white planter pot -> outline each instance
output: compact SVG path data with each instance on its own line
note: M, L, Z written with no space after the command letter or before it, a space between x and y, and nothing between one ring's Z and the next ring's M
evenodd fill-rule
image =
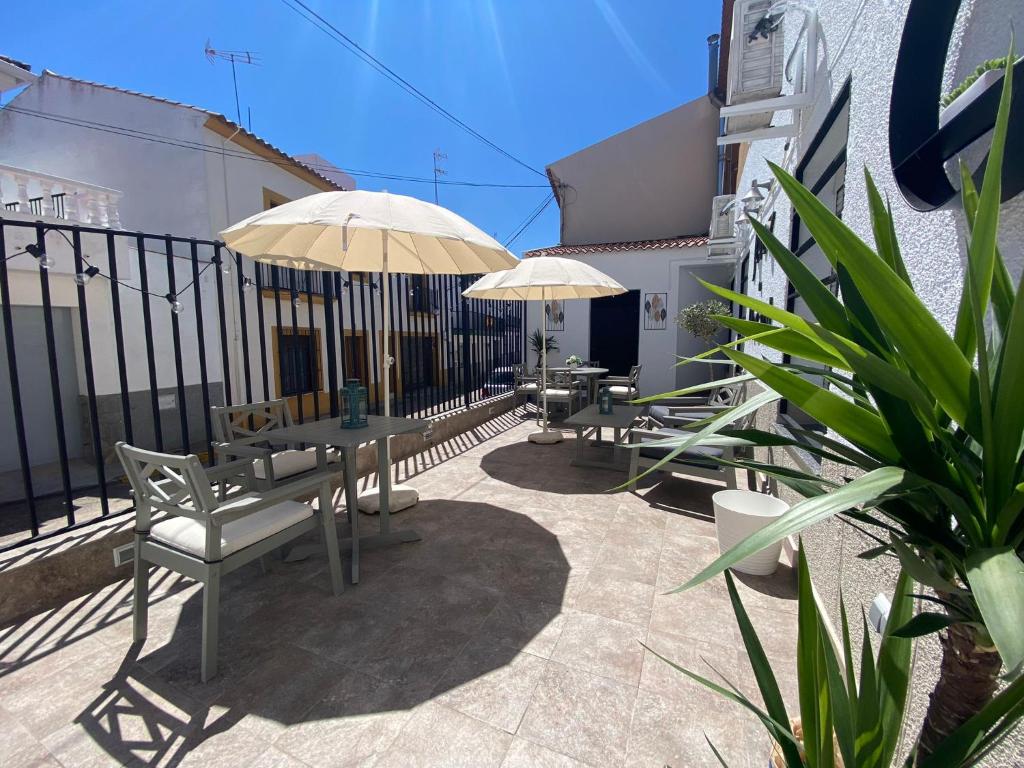
M785 513L789 508L788 504L773 496L746 490L723 490L712 495L720 553L724 553L756 531L764 527ZM781 541L748 557L733 566L733 570L753 575L771 575L777 568L782 546Z

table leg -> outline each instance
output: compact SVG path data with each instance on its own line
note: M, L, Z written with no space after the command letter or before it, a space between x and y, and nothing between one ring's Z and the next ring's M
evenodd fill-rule
M351 528L351 540L352 584L359 584L359 538L358 525L359 515L357 499L358 495L356 469L357 456L356 447L345 447L344 471L346 504L349 513Z
M380 534L387 535L390 531L390 461L388 439L384 438L377 441L377 446L378 468L377 466L380 515Z
M576 463L581 463L584 458L584 450L583 446L585 441L584 430L583 426L576 426Z

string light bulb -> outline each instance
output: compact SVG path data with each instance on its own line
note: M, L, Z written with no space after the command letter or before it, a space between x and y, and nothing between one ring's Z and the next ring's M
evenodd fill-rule
M175 314L181 314L184 310L184 306L177 298L176 294L172 293L169 293L164 296L170 305L171 311Z
M227 275L231 273L231 259L224 259L221 255L217 254L211 258L211 263L215 264L219 266L223 274Z
M31 243L25 246L25 251L38 260L39 266L43 269L49 269L55 265L55 260L41 247L37 244Z
M297 290L293 290L292 293L292 299L291 299L293 307L297 308L302 305L302 301L300 296Z
M98 267L90 265L83 272L79 272L74 275L74 281L77 285L85 287L93 277L95 277L100 271Z
M243 290L247 292L251 291L255 286L254 282L251 278L247 277L243 277L242 286L243 284Z

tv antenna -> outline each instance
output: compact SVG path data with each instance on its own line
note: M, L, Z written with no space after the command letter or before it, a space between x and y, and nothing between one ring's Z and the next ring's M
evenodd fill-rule
M433 164L434 180L435 204L439 204L438 191L438 177L447 174L447 171L440 166L441 161L448 159L448 155L438 148L434 150L433 154L434 166Z
M237 125L242 126L236 69L236 63L257 66L261 65L259 54L248 51L217 50L212 47L208 39L204 51L209 64L215 64L218 59L230 62L231 67L236 105Z

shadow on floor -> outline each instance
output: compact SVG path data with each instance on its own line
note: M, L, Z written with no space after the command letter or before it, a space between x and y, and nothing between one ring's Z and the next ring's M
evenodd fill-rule
M525 515L487 503L423 501L415 515L394 522L418 527L424 541L362 553L361 583L332 598L324 563L315 558L294 565L276 561L267 575L246 567L224 579L218 677L203 685L199 680L202 594L196 587L153 606L148 642L130 644L122 621L125 653L108 679L93 687L74 720L110 758L150 765L176 765L211 738L223 736L244 719L244 732L267 742L286 728L310 723L320 737L333 728L359 729L361 735L337 743L354 762L362 749L373 755L376 731L386 727L387 718L507 665L558 616L570 570L557 538Z
M491 450L481 458L480 466L491 478L521 489L571 495L603 494L614 490L626 481L627 477L625 466L620 470L599 469L574 466L570 463L576 452L576 439L563 433L564 441L554 445L541 445L525 441L504 445ZM543 471L538 471L538 456L543 456Z

